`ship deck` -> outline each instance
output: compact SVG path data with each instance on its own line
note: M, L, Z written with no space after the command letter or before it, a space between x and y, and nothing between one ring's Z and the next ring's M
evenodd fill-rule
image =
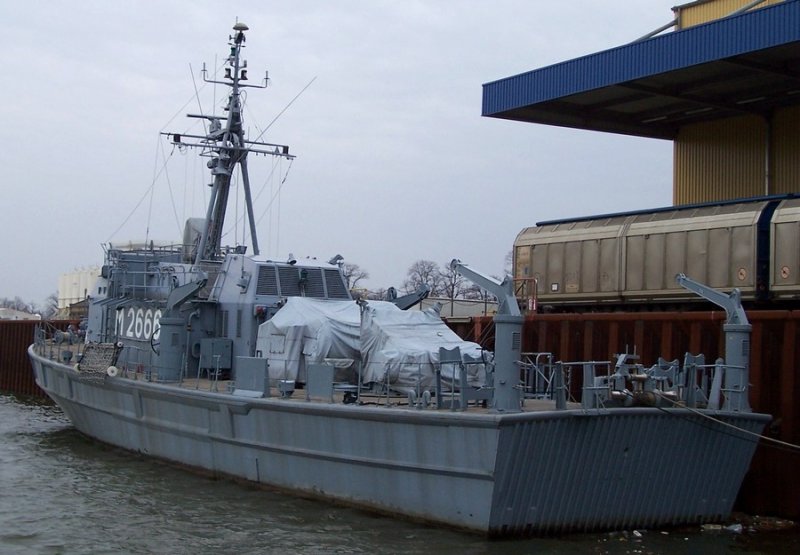
M381 392L364 386L360 387L356 384L336 383L331 390L322 395L314 394L303 384L297 384L295 389L290 392L281 390L277 385L272 385L260 395L247 395L243 398L271 398L325 404L342 404L346 402L368 407L381 408L436 408L435 397L426 403L417 395L417 399L413 405L407 392L383 387ZM201 391L241 397L235 393L235 381L228 379L217 379L206 377L186 377L178 381L159 381L156 373L144 369L128 370L121 368L118 375L112 379L154 383L186 391ZM92 361L85 354L85 345L81 343L56 343L50 340L36 346L39 354L73 367L78 366L80 375L105 379L108 362L104 356ZM491 412L491 408L484 402L472 400L466 403L463 411L456 403L454 408L452 400L459 400L459 392L445 391L442 396L444 410L484 414ZM523 396L520 407L523 412L541 412L555 410L555 401L550 398ZM581 409L581 403L567 401L566 409ZM64 354L68 350L70 362L64 362ZM76 360L82 360L79 364L71 364Z
M263 397L296 400L304 400L311 403L341 404L345 402L346 394L356 392L357 385L342 384L335 387L330 397L326 396L312 395L302 385L289 394L284 394L276 387L270 387L269 395ZM387 393L380 393L367 389L362 389L355 404L377 408L415 408L410 405L408 395L401 392L391 391ZM234 385L233 380L216 380L205 378L186 378L179 382L170 382L162 384L185 390L193 390L220 393L233 395ZM555 400L544 398L523 398L521 402L521 410L525 412L542 412L555 410ZM473 413L491 413L491 408L480 402L469 402L464 410ZM148 380L146 373L130 373L125 377L135 381ZM578 402L567 402L566 409L580 409L582 405ZM454 396L448 391L442 396L446 403L452 398L458 398L457 391ZM435 398L431 405L423 408L435 408ZM447 406L444 410L461 410Z

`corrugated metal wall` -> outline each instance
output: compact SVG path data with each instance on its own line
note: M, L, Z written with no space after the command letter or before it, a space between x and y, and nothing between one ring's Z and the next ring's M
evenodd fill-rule
M800 106L794 106L776 111L772 121L772 134L773 138L772 151L772 193L776 194L800 192Z
M776 109L768 121L758 115L748 115L682 127L674 143L674 176L673 201L675 205L767 195L800 192L800 106ZM678 28L689 27L724 17L749 4L753 0L711 0L694 2L674 8L679 20ZM784 0L765 0L758 8L780 3Z
M800 106L777 109L772 115L769 127L766 120L758 116L744 116L685 126L681 129L674 143L674 184L673 199L675 205L752 197L768 194L800 193ZM767 186L766 160L768 150L770 154L769 182ZM768 133L771 138L768 145Z
M0 321L0 392L4 392L44 397L44 393L35 383L31 364L27 354L27 347L33 342L35 330L40 321L32 320ZM77 324L77 322L68 320L48 321L55 329L66 330L69 324Z
M723 311L711 312L671 313L539 314L527 317L524 324L522 350L528 352L550 352L560 361L612 360L614 353L637 350L643 364L654 364L659 356L669 359L681 358L685 352L704 353L707 360L713 360L724 353ZM770 414L775 418L765 434L787 442L800 445L800 311L748 311L752 326L750 372L750 402L755 411ZM797 470L798 454L766 447L762 444L758 449L737 501L737 509L750 513L800 519L800 474ZM494 327L491 317L477 317L466 323L449 323L462 338L478 342L488 349L493 348ZM579 395L577 384L573 384L572 395Z
M752 2L752 0L708 0L706 1L693 2L674 8L678 19L678 28L682 29L724 17ZM766 0L757 7L765 7L769 5L776 4L784 0Z
M759 196L765 194L766 122L757 116L743 116L691 125L682 127L674 144L674 204L685 204Z
M33 395L42 396L43 392L35 385L31 365L26 352L27 346L33 342L35 328L40 322L28 320L24 321L0 321L0 391L8 392L25 395Z

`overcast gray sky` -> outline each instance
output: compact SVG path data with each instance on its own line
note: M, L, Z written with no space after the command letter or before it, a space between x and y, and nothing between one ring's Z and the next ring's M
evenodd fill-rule
M298 157L291 166L261 157L250 160L262 252L274 258L341 255L370 272L369 288L400 287L412 262L426 258L444 264L455 256L488 273L498 274L519 230L540 220L670 205L671 201L672 143L480 117L483 83L624 44L671 20L673 0L576 0L564 2L494 0L430 1L62 1L0 1L0 6L0 67L3 73L0 101L3 183L0 295L39 302L57 289L58 276L75 268L102 263L102 243L144 239L179 240L185 217L204 215L207 175L191 153L174 152L158 135L161 130L187 131L191 123L183 115L199 112L191 71L222 64L229 32L237 17L250 26L245 53L252 82L269 69L270 88L249 93L245 116L252 131L266 127L310 81L315 80L267 131L264 141L289 144ZM206 85L199 93L205 114L221 104L223 91ZM234 244L236 231L225 238Z

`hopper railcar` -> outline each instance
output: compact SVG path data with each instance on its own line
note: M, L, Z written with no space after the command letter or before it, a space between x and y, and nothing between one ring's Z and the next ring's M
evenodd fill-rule
M678 285L674 277L680 272L720 290L740 289L745 306L761 308L785 308L800 305L800 195L775 195L740 200L688 205L543 222L522 230L514 241L513 270L518 298L524 299L529 311L669 310L707 308L707 304Z

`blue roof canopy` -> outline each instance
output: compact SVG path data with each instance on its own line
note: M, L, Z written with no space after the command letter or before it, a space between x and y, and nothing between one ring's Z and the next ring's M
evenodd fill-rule
M800 0L787 0L781 3L644 40L492 82L483 85L482 116L658 138L673 139L682 125L743 114L767 115L777 107L800 104Z

